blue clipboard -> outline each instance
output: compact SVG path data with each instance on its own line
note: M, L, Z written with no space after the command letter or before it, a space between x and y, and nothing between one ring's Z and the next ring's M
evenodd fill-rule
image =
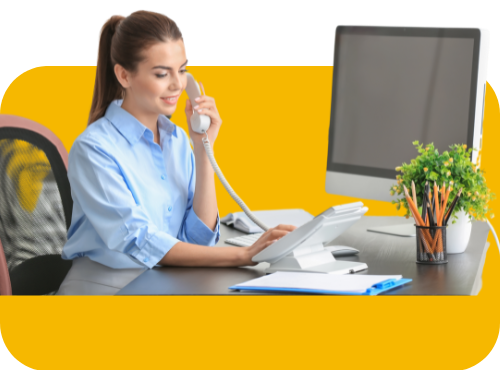
M408 283L412 281L412 279L390 279L379 283L373 286L362 293L356 292L336 291L313 289L308 289L277 287L270 287L248 286L239 286L237 285L229 287L229 289L234 290L249 290L254 291L277 292L307 293L319 294L342 295L369 295L367 296L377 295L383 292L388 291Z

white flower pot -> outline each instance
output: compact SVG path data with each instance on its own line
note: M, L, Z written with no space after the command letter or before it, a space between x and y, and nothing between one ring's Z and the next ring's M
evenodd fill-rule
M453 225L453 217L449 217L448 226L446 232L446 248L448 254L456 254L464 252L468 245L471 233L472 225L468 215L462 209L457 213L458 219Z

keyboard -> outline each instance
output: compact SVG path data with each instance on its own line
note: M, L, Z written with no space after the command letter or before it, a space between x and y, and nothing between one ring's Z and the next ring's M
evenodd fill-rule
M263 234L264 233L254 233L256 234L251 234L245 235L238 237L232 238L225 240L226 243L238 246L245 247L249 246L255 243Z

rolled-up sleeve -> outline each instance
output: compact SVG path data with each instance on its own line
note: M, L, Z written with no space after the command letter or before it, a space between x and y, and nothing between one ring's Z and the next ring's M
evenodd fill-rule
M193 208L193 200L194 196L196 179L194 154L191 152L191 172L188 193L188 202L183 222L177 237L181 240L189 243L210 246L214 246L219 241L220 235L220 231L219 212L217 211L216 227L212 231L196 214Z
M141 205L136 202L133 192L128 186L118 163L112 156L99 146L97 142L88 137L85 141L81 140L76 140L69 154L68 178L70 182L72 197L80 206L83 212L107 248L113 251L124 253L136 262L145 267L151 268L157 264L163 257L179 240L158 228L152 221ZM72 232L70 228L68 237Z

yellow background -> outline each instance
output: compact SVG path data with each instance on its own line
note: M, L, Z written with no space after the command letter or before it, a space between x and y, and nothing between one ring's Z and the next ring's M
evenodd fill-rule
M190 367L195 368L272 368L332 367L402 369L425 368L465 369L477 364L491 351L497 339L500 325L499 305L500 261L498 249L490 232L490 243L483 274L483 287L478 297L346 297L338 296L228 297L190 296L174 297L0 297L0 325L4 341L13 355L25 365L38 369ZM190 67L190 71L204 84L207 95L215 97L219 111L224 122L215 146L216 159L231 185L252 209L302 208L315 215L329 206L354 201L354 198L327 194L324 189L333 67ZM25 72L12 83L3 98L0 113L27 117L51 129L63 142L69 151L74 139L85 129L92 97L96 67L41 67ZM500 173L496 164L500 161L500 152L496 146L500 135L500 116L498 100L492 88L488 85L484 121L482 163L489 187L500 197ZM364 199L369 216L398 214L392 204ZM217 179L217 196L220 215L239 210ZM187 132L183 94L172 120ZM493 201L493 210L500 216L498 201ZM496 217L491 223L500 231Z

